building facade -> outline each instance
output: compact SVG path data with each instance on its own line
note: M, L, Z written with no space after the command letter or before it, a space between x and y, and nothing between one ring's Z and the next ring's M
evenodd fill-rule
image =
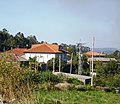
M49 60L53 58L59 58L59 56L62 60L67 61L67 51L63 50L62 46L54 44L43 43L41 44L32 45L32 47L26 51L24 52L24 56L27 60L31 57L32 58L36 57L36 59L38 62L42 62L47 63L48 61Z

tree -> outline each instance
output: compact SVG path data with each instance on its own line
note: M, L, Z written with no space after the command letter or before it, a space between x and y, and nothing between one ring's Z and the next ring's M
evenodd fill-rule
M111 86L115 87L117 83L116 83L118 80L120 71L120 67L119 67L117 62L115 61L111 61L105 64L102 64L102 62L96 62L96 73L97 75L94 80L95 80L95 84L97 85L106 86L112 87Z
M47 63L47 70L52 71L53 71L53 59L50 59ZM55 58L55 71L58 71L59 69L59 58ZM67 63L63 60L61 60L61 71L64 71L66 64Z
M119 66L118 68L118 63L114 61L111 61L109 62L104 65L103 66L101 62L100 67L102 68L97 69L97 74L100 76L107 77L105 78L112 76L113 76L119 73L120 71Z
M9 40L10 35L6 29L5 28L1 31L0 32L0 51L4 51L4 48L6 48L8 44L5 43L5 40L6 42L8 38Z
M30 48L32 44L37 44L38 42L36 37L31 35L26 38L23 33L19 32L14 36L8 33L10 32L8 30L4 28L1 32L0 30L0 51L8 50L12 48L10 47L14 48L18 47L23 48Z
M7 50L11 48L11 47L14 48L16 47L16 42L13 36L11 34L8 39L3 42L5 43L3 43L6 49Z
M90 75L90 66L87 60L87 58L84 54L82 57L82 74L85 75Z
M27 37L28 41L28 47L31 47L32 44L38 44L37 38L34 36L31 35Z

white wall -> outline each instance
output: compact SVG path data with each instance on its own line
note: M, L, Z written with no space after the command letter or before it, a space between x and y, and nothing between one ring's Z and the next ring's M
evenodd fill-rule
M55 58L55 54L49 54L35 53L24 53L26 59L28 60L30 56L31 58L36 57L37 57L37 61L39 62L43 62L47 63L47 61L53 58Z

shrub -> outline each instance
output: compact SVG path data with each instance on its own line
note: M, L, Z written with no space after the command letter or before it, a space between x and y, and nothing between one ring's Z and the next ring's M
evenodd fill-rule
M78 84L83 85L83 82L82 82L76 78L67 78L66 80L67 82L73 84L78 85L80 85Z
M113 87L118 88L116 87L120 88L120 74L118 74L113 77L112 86Z
M20 68L20 67L18 63L14 62L9 62L5 59L10 59L11 57L12 56L2 55L0 57L4 57L0 60L0 94L3 98L4 99L7 101L9 101L13 99L17 99L18 103L21 99L24 100L22 99L26 100L24 99L28 100L28 99L30 100L31 99L32 101L31 96L31 92L29 84L26 79L25 76L29 71L29 69L25 69L27 70Z
M32 90L36 90L35 89L37 86L39 89L39 84L42 83L50 83L48 82L56 83L60 81L58 77L58 76L55 75L50 72L39 72L36 70L27 69L21 68L17 62L9 62L5 59L8 59L10 56L1 55L0 58L2 57L2 59L0 61L0 94L6 101L10 101L10 100L14 99L18 102L14 103L17 104L17 103L23 101L24 103L24 100L29 101L33 100L32 99ZM49 86L48 87L49 89Z
M34 71L34 70L29 73L28 74L26 77L29 81L33 81L32 82L37 84L42 83L49 82L56 83L57 83L61 80L58 78L59 77L53 74L51 73L53 72L44 72Z
M41 74L40 79L41 84L42 83L47 82L51 82L56 83L60 82L60 78L59 80L58 76L55 75L51 72L41 72L40 76Z

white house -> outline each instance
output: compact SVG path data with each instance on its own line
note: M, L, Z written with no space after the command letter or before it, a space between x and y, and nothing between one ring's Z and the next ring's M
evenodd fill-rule
M61 59L67 61L67 51L63 50L63 47L59 45L54 44L42 43L43 44L38 44L32 45L32 47L26 51L24 53L24 57L28 60L31 56L31 58L36 57L38 62L43 62L47 63L47 61L53 58L58 58L60 56Z

